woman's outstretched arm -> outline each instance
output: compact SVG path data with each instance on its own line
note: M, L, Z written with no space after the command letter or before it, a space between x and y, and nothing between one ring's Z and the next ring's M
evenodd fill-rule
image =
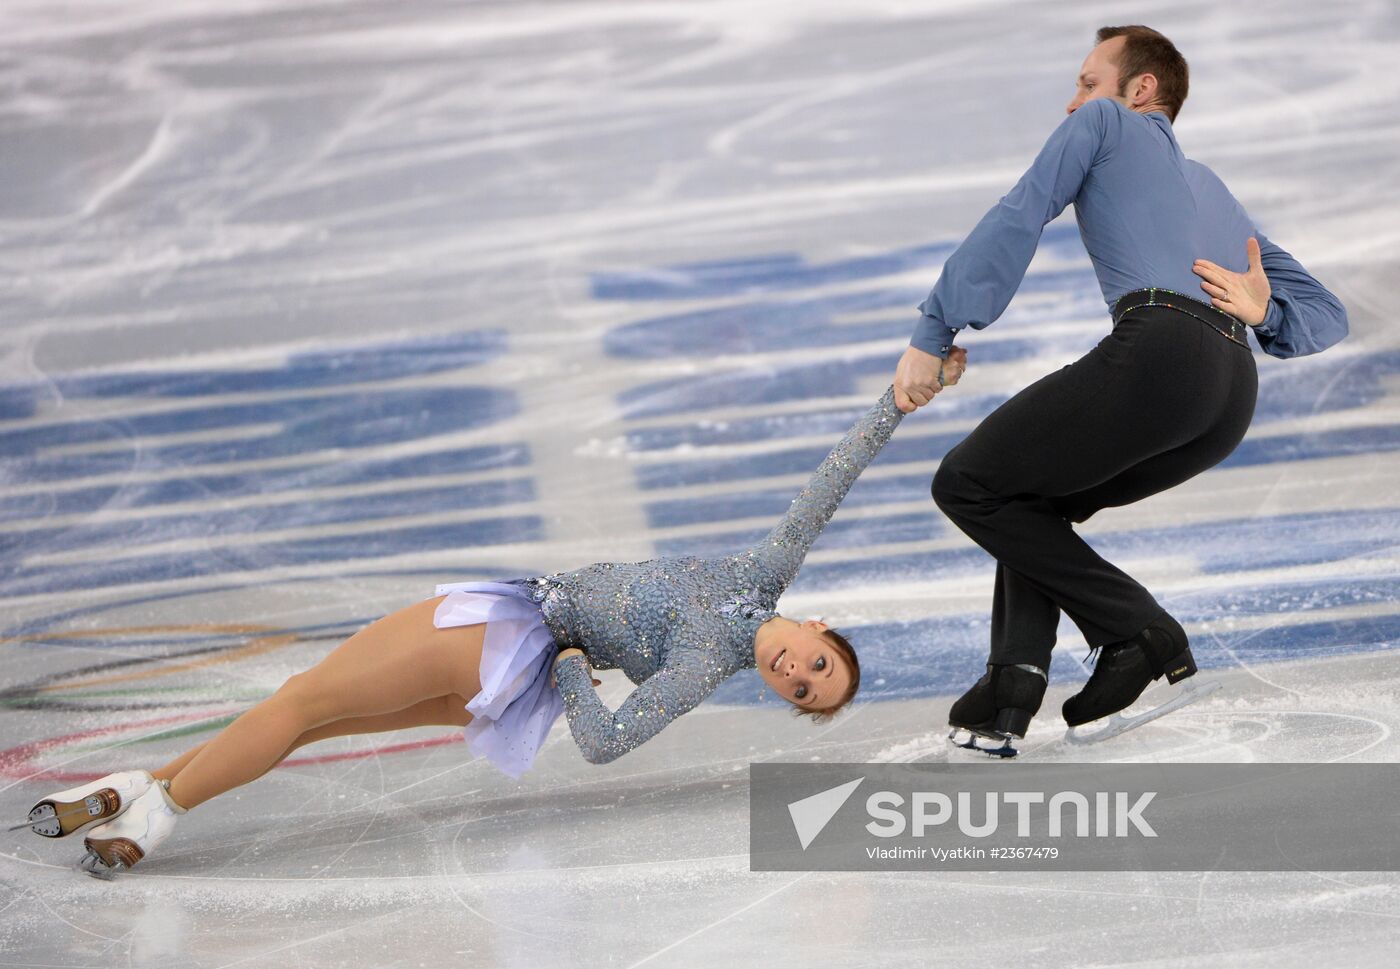
M796 497L784 517L763 540L750 548L746 554L759 561L775 573L784 588L793 580L812 544L828 522L855 481L888 441L904 415L894 404L894 388L890 387L873 407L847 431Z

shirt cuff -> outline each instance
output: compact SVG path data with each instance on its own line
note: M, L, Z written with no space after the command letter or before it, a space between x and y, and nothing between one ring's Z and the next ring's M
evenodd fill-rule
M922 314L909 345L946 360L953 345L957 331L936 318Z
M1277 296L1271 296L1266 314L1263 320L1253 328L1267 336L1277 335L1279 325L1283 322L1283 313L1281 304Z
M557 670L565 666L569 665L571 661L576 659L582 662L586 660L586 654L576 653L564 658L562 661L556 657L553 663L553 668Z

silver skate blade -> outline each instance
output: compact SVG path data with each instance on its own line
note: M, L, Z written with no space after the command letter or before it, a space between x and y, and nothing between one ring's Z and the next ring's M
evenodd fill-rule
M125 866L121 861L117 861L115 865L108 866L95 851L88 847L85 856L77 863L77 868L96 878L109 881L114 879L117 873L125 870Z
M1002 759L1013 758L1019 753L1012 747L1009 739L1001 737L992 738L977 734L965 728L954 727L950 732L947 739L951 745L957 748L974 751ZM961 732L968 734L965 740L959 740L957 736ZM979 739L988 743L979 743ZM991 746L999 742L1000 746Z
M6 833L26 829L32 829L35 833L49 837L57 836L61 831L61 826L58 820L58 816L50 805L38 805L30 813L30 820L18 825L12 826L6 829Z
M7 828L6 833L28 828L43 836L52 837L60 836L61 830L58 819L80 814L86 814L94 817L101 813L100 805L95 802L93 797L88 797L83 803L64 812L55 812L52 804L46 803L36 805L31 811L27 822Z
M1107 740L1200 700L1220 689L1220 683L1213 681L1196 682L1188 679L1174 697L1153 709L1132 717L1124 717L1119 713L1113 713L1103 727L1084 734L1078 733L1079 727L1069 727L1065 738L1068 742L1079 745L1087 745Z

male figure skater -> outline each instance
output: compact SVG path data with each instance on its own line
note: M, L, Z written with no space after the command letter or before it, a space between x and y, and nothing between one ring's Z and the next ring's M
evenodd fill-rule
M1081 71L1067 114L1019 183L986 214L945 265L895 375L896 403L907 414L940 391L942 367L960 374L965 358L952 341L958 328L984 328L1001 315L1022 280L1045 225L1073 201L1080 232L1114 320L1113 332L1080 360L1034 382L993 412L943 459L931 486L936 504L997 561L988 671L950 710L950 725L1003 743L1002 754L1013 753L1007 738L1023 736L1043 697L1061 609L1073 619L1099 657L1087 686L1063 704L1064 719L1073 727L1123 710L1162 674L1173 684L1196 672L1185 632L1143 586L1098 555L1071 527L1104 507L1125 505L1179 484L1222 461L1244 437L1254 410L1258 377L1244 331L1247 324L1266 353L1284 358L1322 351L1347 335L1346 312L1340 302L1285 251L1267 240L1214 172L1182 155L1171 126L1188 92L1188 65L1169 39L1149 27L1102 27Z

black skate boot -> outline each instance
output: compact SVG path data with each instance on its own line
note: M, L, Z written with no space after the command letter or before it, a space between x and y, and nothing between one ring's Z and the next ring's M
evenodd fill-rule
M1065 701L1062 710L1065 721L1072 728L1116 713L1131 705L1153 681L1165 674L1168 682L1174 684L1195 674L1197 670L1184 630L1174 618L1165 613L1131 639L1103 646L1088 683L1081 691Z
M957 746L980 751L999 757L1014 757L1017 752L1010 744L1010 738L1020 739L1025 736L1032 718L1039 710L1048 682L1046 671L1029 664L988 664L986 672L975 685L954 703L949 712L950 740ZM977 741L978 736L996 742L998 746L981 745ZM969 732L967 739L959 742L957 735L960 730Z

